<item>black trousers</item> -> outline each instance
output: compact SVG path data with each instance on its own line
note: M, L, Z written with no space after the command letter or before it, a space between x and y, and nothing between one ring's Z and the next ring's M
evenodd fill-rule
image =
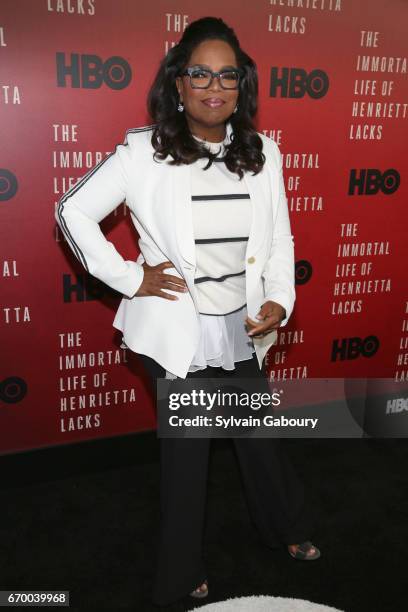
M153 603L160 606L168 605L182 598L199 586L207 576L202 555L209 453L211 438L164 438L160 439L160 522L157 567L152 596ZM245 489L245 495L252 520L265 544L272 548L290 544L297 544L310 539L315 527L313 512L306 502L304 486L297 475L278 438L253 438L237 437L232 439L235 447ZM192 373L188 373L187 377L212 377L221 376L249 378L266 377L265 365L260 371L255 352L253 358L235 364L235 370L230 371L211 367ZM138 354L151 379L154 395L156 387L155 378L165 376L165 370L154 360L147 356Z

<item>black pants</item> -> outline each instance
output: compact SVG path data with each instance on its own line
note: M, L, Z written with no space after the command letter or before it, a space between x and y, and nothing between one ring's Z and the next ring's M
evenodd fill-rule
M152 600L156 605L168 605L182 598L202 584L207 575L202 558L204 516L205 510L209 451L211 438L160 438L160 502L161 520L159 538L158 560ZM306 503L304 485L299 479L278 438L255 438L237 437L232 438L236 451L245 489L245 493L251 517L265 544L272 548L290 544L297 544L310 539L314 526L313 515ZM235 364L235 370L229 371L211 367L192 373L188 373L187 377L210 377L221 376L249 378L266 377L265 366L260 371L255 352L253 358ZM138 354L151 378L155 393L155 377L165 377L165 370L154 360L147 356Z

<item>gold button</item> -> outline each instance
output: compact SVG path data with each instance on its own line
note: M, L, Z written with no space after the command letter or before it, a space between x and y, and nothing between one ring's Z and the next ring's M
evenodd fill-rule
M255 257L251 256L252 257L249 257L247 261L249 262L247 263L254 263L255 261Z

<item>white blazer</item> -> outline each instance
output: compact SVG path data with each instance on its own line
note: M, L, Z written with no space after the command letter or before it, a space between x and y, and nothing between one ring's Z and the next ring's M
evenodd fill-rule
M124 143L116 146L114 150L59 199L55 217L72 251L88 272L123 295L112 325L122 331L124 342L132 351L150 356L166 369L182 378L186 376L200 338L199 316L194 281L196 261L192 219L190 165L170 166L165 161L154 161L151 140L153 125L127 130ZM286 317L280 325L286 325L295 303L294 248L282 171L282 159L277 143L259 132L267 162L257 176L247 171L243 179L250 195L253 213L246 253L246 295L248 315L254 319L263 303L271 299L286 308ZM106 239L98 224L125 199L132 221L140 237L138 241L140 253L136 261L125 261L113 244ZM185 293L170 291L180 299L170 300L156 296L135 296L144 276L143 264L156 265L168 259L175 266L164 271L185 278L189 291ZM276 339L278 333L274 330L262 338L253 338L260 369L265 355ZM234 131L228 121L225 129L229 139Z

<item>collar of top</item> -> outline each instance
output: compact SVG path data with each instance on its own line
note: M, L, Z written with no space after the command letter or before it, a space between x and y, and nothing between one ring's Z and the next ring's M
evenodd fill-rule
M202 143L208 148L209 148L211 152L216 153L221 149L220 154L222 155L224 151L224 147L231 141L231 136L233 133L233 129L229 120L226 124L226 135L223 141L217 142L213 142L207 141L196 136L192 134L194 138L198 141Z

